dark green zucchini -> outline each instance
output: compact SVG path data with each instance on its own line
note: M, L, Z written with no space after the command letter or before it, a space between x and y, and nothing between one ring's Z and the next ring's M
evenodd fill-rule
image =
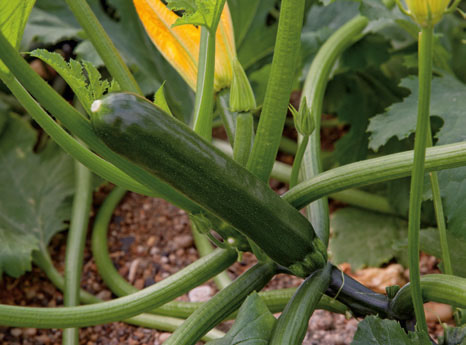
M146 99L131 93L112 93L92 105L92 124L97 135L113 150L146 169L175 188L202 207L233 226L251 239L278 263L289 268L297 275L305 276L326 264L326 251L307 219L288 203L283 200L264 183L240 165L204 140L184 124L170 116Z

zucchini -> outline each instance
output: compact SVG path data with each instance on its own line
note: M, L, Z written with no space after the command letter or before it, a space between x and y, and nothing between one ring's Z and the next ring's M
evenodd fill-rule
M181 122L166 114L163 110L144 98L132 93L112 93L92 104L92 122L95 132L109 148L144 168L169 184L205 209L234 227L251 239L269 255L277 263L286 267L299 276L304 276L325 265L327 257L325 247L315 234L312 226L307 219L287 202L282 199L263 182L247 170L206 141Z

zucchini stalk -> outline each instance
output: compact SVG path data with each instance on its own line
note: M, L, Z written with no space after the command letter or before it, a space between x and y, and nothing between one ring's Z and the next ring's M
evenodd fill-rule
M161 109L142 97L131 93L112 93L93 103L92 123L96 133L110 148L169 184L208 211L233 226L260 246L274 261L288 268L297 276L306 276L315 270L324 266L327 259L325 247L315 235L312 226L307 219L288 203L282 199L263 182L246 169L200 137L184 124L165 113Z
M297 345L302 344L308 327L308 322L318 303L329 285L331 276L332 266L329 262L324 269L315 272L303 282L285 308L278 321L273 331L269 345Z
M245 298L253 291L257 291L263 288L270 280L276 272L276 265L269 262L267 263L260 263L256 265L243 274L193 313L173 334L164 344L167 345L193 345L206 333L217 324L223 320L231 313L239 308Z

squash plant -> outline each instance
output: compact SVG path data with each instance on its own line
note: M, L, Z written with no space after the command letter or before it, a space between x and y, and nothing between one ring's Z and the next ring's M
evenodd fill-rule
M442 191L448 171L460 171L466 164L466 143L454 124L462 114L466 87L453 76L461 76L461 68L449 62L434 30L444 17L459 26L459 1L431 0L409 0L405 4L386 1L337 1L323 6L304 0L277 1L257 0L200 0L186 1L136 0L132 3L117 1L123 29L102 19L102 10L94 1L70 0L60 5L75 16L70 26L84 31L113 81L104 80L93 62L68 60L40 48L28 54L52 66L70 86L82 111L70 104L30 68L18 50L34 0L3 2L0 6L0 77L17 101L58 146L75 159L74 194L67 248L65 278L54 269L45 247L60 225L52 224L43 241L28 243L15 264L12 253L0 255L0 270L17 277L30 265L30 257L64 293L64 308L40 308L0 305L0 326L64 328L63 344L78 344L78 328L120 320L135 324L174 332L165 344L194 344L202 338L210 344L301 344L310 318L316 307L365 319L359 326L353 344L397 343L402 344L431 344L422 306L425 301L445 302L456 309L458 326L463 322L462 308L466 308L466 283L462 258L449 247L449 237L456 236L464 244L464 205L452 207L451 195ZM328 247L330 241L328 195L380 212L404 216L367 191L353 190L350 198L344 191L411 176L407 240L410 285L387 288L387 294L377 294L340 271L331 261L345 251L336 245L329 260ZM164 199L189 212L195 241L202 258L166 279L139 291L122 278L111 263L105 235L113 210L127 190ZM94 256L103 280L119 298L104 302L79 288L92 187L92 172L117 186L102 206L93 225L92 242ZM438 228L438 243L432 247L442 261L444 274L419 276L419 262L421 214L425 172L429 172L435 219L426 222ZM323 109L334 109L352 124L350 132L339 141L336 160L345 164L324 171L320 135ZM275 162L279 148L286 150L282 134L290 107L299 142L289 150L296 153L292 169ZM201 304L173 301L177 297L213 277L220 290L210 301ZM428 112L436 109L429 99L452 97L443 118L446 127L453 129L448 135L439 131L434 147ZM415 129L414 149L367 159L367 146L376 150L394 136L404 139ZM270 291L257 294L279 272L306 278L298 289ZM255 254L259 263L232 282L224 271L247 250ZM0 121L8 133L25 132L30 150L34 135L16 115ZM291 91L301 82L298 70L306 71L299 109L289 105ZM268 185L270 175L290 182L290 190L280 197ZM211 140L217 114L228 136L229 145ZM151 100L145 96L153 91L147 82L152 72L167 76ZM2 221L0 234L6 243L25 240ZM460 343L466 335L460 328L445 333L444 344ZM386 64L386 36L394 35L398 50ZM227 335L213 328L230 316L237 319ZM14 147L13 138L3 134L0 147L5 151ZM380 104L373 104L361 85L371 85ZM407 119L411 109L417 109L418 119L414 127ZM392 82L389 77L410 86L411 96ZM369 140L365 132L370 117L390 106L387 113L371 118ZM318 27L319 18L331 18L332 26ZM144 50L154 53L155 65L145 59ZM49 159L56 146L45 149L41 156ZM104 27L120 31L111 40ZM352 145L360 145L365 150L350 153ZM144 45L126 38L136 34ZM29 25L41 25L32 14ZM454 84L454 97L444 90ZM354 120L360 110L366 121ZM283 311L277 321L270 312ZM126 62L139 61L142 69ZM355 201L360 195L371 202ZM419 52L411 51L419 40ZM349 70L357 71L350 77L344 74Z

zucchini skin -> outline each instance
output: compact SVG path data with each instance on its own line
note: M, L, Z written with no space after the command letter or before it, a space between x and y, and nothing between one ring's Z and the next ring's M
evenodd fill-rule
M251 239L279 264L287 267L299 276L304 276L325 265L327 259L325 247L315 234L312 226L304 216L270 189L270 187L233 160L204 140L184 124L168 115L162 110L144 98L132 93L111 93L93 104L92 124L96 133L109 148L149 171L172 186L202 207L233 226Z

